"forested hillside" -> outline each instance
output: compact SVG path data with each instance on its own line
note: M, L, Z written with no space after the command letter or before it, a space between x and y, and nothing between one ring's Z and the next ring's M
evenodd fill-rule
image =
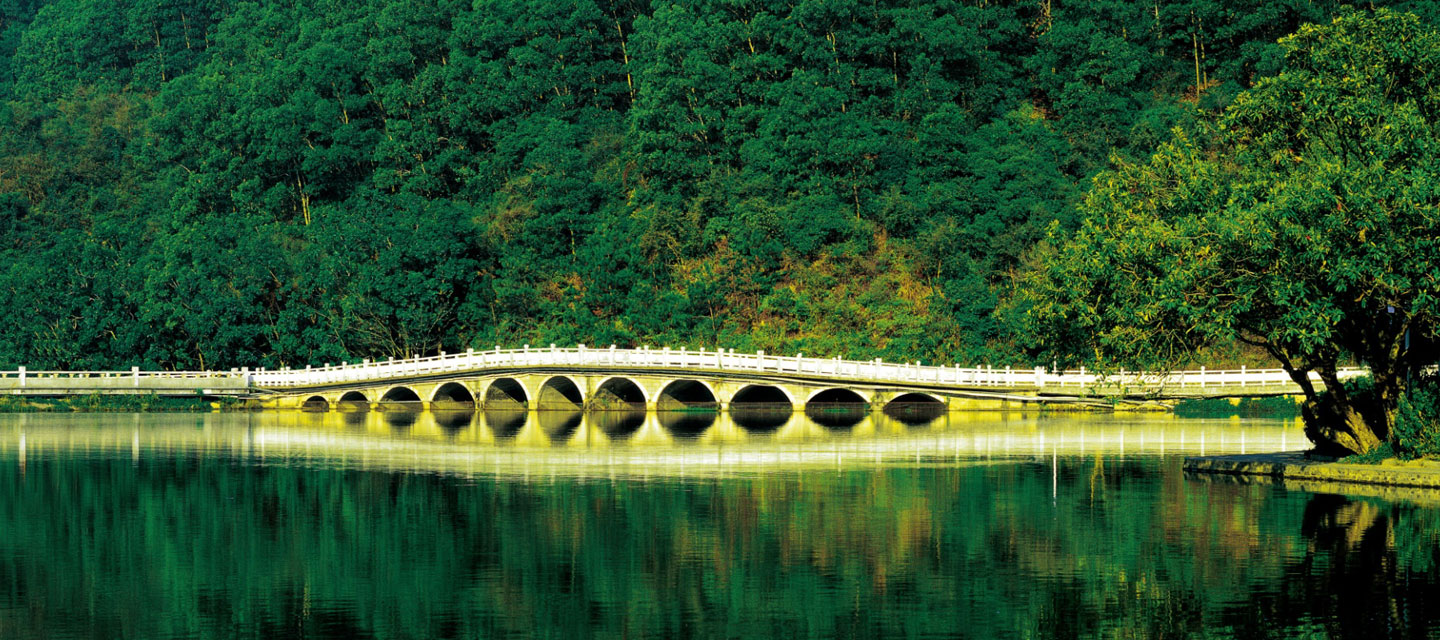
M1339 2L1183 1L876 2L703 0L647 3L599 0L294 0L286 3L219 0L0 0L0 368L214 368L295 365L529 343L724 346L744 350L969 363L1013 358L1019 351L993 313L998 297L1056 221L1065 229L1090 177L1115 158L1144 159L1178 128L1204 136L1201 124L1280 63L1278 37L1339 12ZM1436 2L1392 5L1435 23Z

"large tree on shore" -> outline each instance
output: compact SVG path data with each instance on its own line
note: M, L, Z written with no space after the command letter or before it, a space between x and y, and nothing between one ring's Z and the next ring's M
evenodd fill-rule
M1321 449L1365 453L1388 439L1397 401L1411 376L1425 364L1406 344L1406 333L1432 334L1440 306L1440 36L1412 15L1381 11L1347 14L1326 25L1307 25L1281 41L1286 53L1284 71L1240 95L1224 112L1213 135L1199 141L1178 134L1145 164L1123 164L1098 176L1083 205L1084 223L1073 237L1052 239L1055 246L1021 282L1011 307L1041 351L1146 367L1172 364L1209 344L1237 340L1259 346L1273 356L1305 391L1307 432ZM1338 383L1337 367L1353 357L1371 368L1374 390L1355 394ZM1313 371L1324 388L1310 382Z

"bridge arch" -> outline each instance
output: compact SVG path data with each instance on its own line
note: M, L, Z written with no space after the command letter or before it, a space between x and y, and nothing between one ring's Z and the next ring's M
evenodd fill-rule
M484 394L484 408L489 409L500 409L504 410L523 409L527 408L530 403L529 392L520 381L514 378L502 377L490 381Z
M807 399L804 409L805 415L814 422L832 430L847 430L862 421L869 412L869 402L861 393L845 388L831 388L813 391Z
M338 408L361 408L368 409L370 402L364 391L352 390L344 393L340 396L336 404Z
M928 424L933 421L946 411L947 407L943 400L931 394L922 392L909 392L897 395L886 404L883 410L885 414L905 424L916 426Z
M385 391L381 396L379 402L384 403L418 403L422 402L421 396L412 389L406 386L395 386Z
M472 406L476 404L476 397L467 385L459 381L452 381L436 386L429 399L432 404L436 402L447 403L454 405L463 405L467 404Z
M537 393L535 410L559 410L568 411L583 408L585 401L585 395L582 386L569 376L557 375L546 380L540 387Z
M318 395L312 395L304 400L299 407L305 411L327 411L330 407L330 403L324 396Z
M847 388L833 387L814 390L808 395L805 402L807 406L813 403L824 404L855 403L867 404L872 400L859 391Z
M591 398L592 403L617 401L625 406L615 408L630 409L639 405L643 407L649 400L650 396L641 383L629 378L618 376L613 376L605 379L597 386ZM611 407L601 406L596 408L606 409Z
M680 410L696 408L715 408L719 406L719 396L714 388L706 381L694 379L678 379L667 383L656 396L656 405L658 410Z
M731 417L735 424L748 432L757 433L771 433L779 429L793 418L796 403L790 392L777 385L750 384L742 387L732 396L729 405Z
M927 404L934 403L943 406L945 402L937 396L924 392L907 392L896 395L888 401L886 407L907 404Z
M732 408L737 404L754 404L777 405L783 402L793 407L796 403L795 397L783 387L776 385L748 384L736 391L730 401Z

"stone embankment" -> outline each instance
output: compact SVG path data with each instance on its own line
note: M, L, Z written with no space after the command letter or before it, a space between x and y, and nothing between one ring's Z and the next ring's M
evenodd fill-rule
M1285 452L1287 453L1208 456L1186 458L1183 465L1186 472L1248 476L1260 476L1299 481L1343 483L1440 489L1440 462L1429 460L1402 461L1390 460L1377 464L1342 463L1331 460L1308 458L1304 452Z

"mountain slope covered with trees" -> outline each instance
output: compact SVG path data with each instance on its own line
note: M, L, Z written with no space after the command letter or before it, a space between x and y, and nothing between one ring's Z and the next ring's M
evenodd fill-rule
M0 368L215 368L294 365L525 344L664 344L965 363L1019 356L1021 349L994 313L1001 290L1038 254L1051 224L1070 230L1089 178L1116 160L1142 161L1179 129L1197 136L1236 95L1280 69L1279 37L1339 13L1339 2L1241 2L1237 0L1056 2L610 1L297 0L289 3L218 0L0 0L0 316ZM1391 4L1433 25L1440 10L1429 2Z

